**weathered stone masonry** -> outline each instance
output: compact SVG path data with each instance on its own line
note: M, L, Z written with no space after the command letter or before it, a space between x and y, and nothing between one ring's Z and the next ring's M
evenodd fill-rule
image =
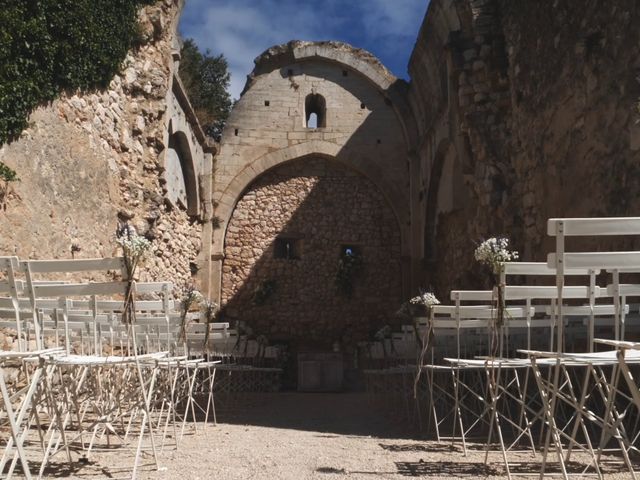
M257 331L275 337L328 344L341 339L351 344L369 337L371 331L389 322L403 295L403 289L408 293L409 217L407 154L407 129L401 113L409 110L404 101L405 83L396 79L371 54L340 43L293 42L268 50L256 60L256 67L226 126L216 164L214 198L221 227L214 235L214 292L219 291L227 319L245 320ZM355 297L350 302L339 297L334 284L340 245L352 242L362 247L368 273L360 280ZM273 260L273 239L290 227L302 234L303 254L300 261ZM272 304L253 308L250 298L258 282L276 276L278 286ZM275 169L291 161L301 166L297 176ZM307 124L310 109L319 114L318 129ZM286 175L289 180L273 183L274 176ZM321 165L326 174L313 173Z
M227 230L223 276L222 299L226 307L225 315L228 320L241 319L247 322L257 334L266 334L271 340L296 339L317 347L329 348L337 341L344 345L368 338L380 326L391 322L395 307L401 299L400 236L396 218L379 189L365 177L334 162L319 158L308 158L287 163L272 170L257 179L237 204ZM363 260L363 270L354 280L354 293L350 300L339 293L335 283L341 248L346 245L355 247ZM295 241L295 258L277 258L275 241L284 237ZM264 282L274 282L275 290L263 304L256 304L254 294Z
M76 259L118 254L113 237L118 219L130 221L139 232L155 239L155 253L141 274L143 279L170 279L180 286L191 282L195 270L201 267L209 278L205 259L210 256L211 234L211 213L212 147L207 143L176 75L179 57L176 30L181 1L164 0L141 10L140 17L145 43L126 57L121 74L114 77L106 90L63 96L50 105L39 108L30 116L30 126L20 138L0 150L0 159L17 171L21 179L15 186L7 211L0 213L0 252L27 258L70 258L73 245L78 248Z
M640 20L640 5L631 0L610 3L594 0L582 2L487 0L431 0L409 63L410 85L394 79L370 55L342 44L295 42L269 50L256 60L256 65L223 139L214 188L223 224L214 241L217 262L213 282L217 281L224 256L225 224L243 192L260 174L283 162L310 154L322 154L349 164L369 178L384 192L400 223L404 296L414 293L420 288L433 288L441 298L448 298L450 288L477 288L485 281L472 257L476 243L487 236L506 234L526 260L543 260L550 249L545 233L545 219L554 216L637 215L640 155L639 97L640 43L636 26ZM305 95L317 92L327 96L327 128L307 130L304 121ZM363 87L346 86L345 78L363 80ZM373 109L366 118L358 110L358 102ZM387 123L373 121L386 107ZM376 104L367 99L367 93L383 102ZM333 107L340 114L330 122ZM389 151L379 146L394 145Z
M409 66L411 81L408 97L418 125L417 157L412 162L412 258L425 258L423 266L416 265L414 281L435 286L440 296L447 296L450 288L479 287L480 281L471 255L476 241L494 234L507 234L526 260L543 260L551 247L546 236L546 219L555 216L637 215L640 154L640 131L636 106L639 95L640 44L638 30L634 27L640 20L640 5L632 0L609 2L594 0L582 2L487 0L431 0ZM449 200L433 202L446 191ZM441 172L454 171L453 177Z
M205 140L176 73L179 61L176 27L181 0L163 0L140 11L146 44L128 55L123 68L106 90L66 96L34 112L21 138L0 150L0 159L18 171L21 178L0 221L0 252L32 258L68 258L75 244L77 258L114 255L113 231L117 218L129 220L140 231L156 239L157 251L142 277L173 279L178 284L190 283L196 270L204 291L227 305L230 318L246 317L275 335L299 335L313 316L293 320L287 312L314 311L317 300L294 306L279 288L281 308L275 303L256 308L248 300L254 282L273 267L288 293L298 283L294 264L272 264L271 243L293 221L307 228L309 205L322 212L333 194L354 205L382 205L384 229L398 228L388 254L398 268L387 278L379 272L377 282L388 282L389 298L374 306L356 295L352 304L327 309L313 335L334 338L348 316L354 340L420 287L433 287L441 298L447 298L450 288L478 288L482 282L472 258L475 242L488 235L508 234L525 260L542 260L549 249L543 225L550 216L637 215L640 204L640 127L638 110L640 59L640 6L635 0L577 2L490 0L431 0L408 66L411 83L396 79L371 54L337 42L293 42L270 49L260 56L225 130L213 172L214 147ZM303 244L327 233L335 244L354 225L333 210L339 221L304 236ZM268 209L277 194L288 200L287 211L272 218ZM355 182L368 192L362 201L346 194L348 182ZM309 111L323 114L317 129L307 124ZM367 278L356 292L377 291L378 284ZM263 224L238 227L254 216L265 219ZM265 204L250 203L257 192L265 192ZM381 240L374 235L362 244L365 251ZM253 237L260 238L261 247L247 247ZM283 314L288 322L263 320ZM214 207L221 228L213 230ZM365 312L358 320L352 314L358 306ZM372 253L368 267L379 269ZM329 285L327 269L319 285ZM334 251L322 255L334 264Z

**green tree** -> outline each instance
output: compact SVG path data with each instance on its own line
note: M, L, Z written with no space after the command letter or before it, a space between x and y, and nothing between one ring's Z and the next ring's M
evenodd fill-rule
M192 39L186 39L182 47L179 74L197 116L206 134L218 141L232 105L231 97L228 91L230 80L227 61L224 55L212 56L208 49L203 54Z

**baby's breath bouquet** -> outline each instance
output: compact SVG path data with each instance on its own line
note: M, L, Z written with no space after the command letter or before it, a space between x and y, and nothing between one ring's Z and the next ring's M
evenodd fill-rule
M404 318L410 318L428 315L430 310L431 306L440 304L440 302L434 294L429 292L421 292L420 294L404 302L400 307L396 313L397 316Z
M420 295L414 297L409 300L409 303L413 305L421 305L426 309L428 314L430 309L433 305L437 305L441 303L434 294L430 292L421 292Z
M421 366L423 365L430 344L431 332L431 318L429 322L429 328L424 339L420 337L417 320L414 317L413 324L414 334L420 349L417 374L414 379L414 395L417 399L417 392L422 370ZM408 301L409 308L412 309L419 308L423 313L430 317L431 317L431 310L434 305L438 305L441 303L434 294L430 292L425 292L421 291L419 295L412 298Z
M134 302L132 286L138 266L143 263L147 255L152 249L152 243L146 238L137 234L135 228L130 225L125 223L118 226L116 230L116 243L121 247L123 255L127 277L127 283L125 295L125 302L123 314L123 323L132 323L134 312Z
M509 250L509 239L502 237L492 237L482 242L475 250L474 256L477 261L490 269L494 284L497 288L497 314L495 320L495 327L492 333L493 341L492 350L495 355L498 345L497 339L498 335L497 329L501 328L504 324L504 314L505 310L504 291L505 286L500 279L504 263L511 261L518 260L519 256L518 252L514 250Z
M509 240L504 237L492 237L482 242L476 249L474 255L475 259L482 264L488 266L494 275L499 276L501 272L503 263L515 260L518 260L519 256L518 252L509 250Z
M151 242L145 237L138 235L134 227L126 223L118 226L116 233L116 242L122 249L128 277L132 279L139 264L143 262L146 257L147 253L151 250L152 246Z

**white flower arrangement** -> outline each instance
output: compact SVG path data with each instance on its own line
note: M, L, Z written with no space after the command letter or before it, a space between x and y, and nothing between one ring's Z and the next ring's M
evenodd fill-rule
M143 262L147 254L152 248L152 243L146 238L137 234L135 228L126 223L118 225L116 232L116 242L122 249L126 271L126 280L127 284L125 294L125 303L122 318L123 323L130 324L135 321L135 308L134 310L135 296L132 287L138 265ZM134 337L134 348L135 346L135 335Z
M413 305L422 305L428 308L434 305L438 305L441 303L434 294L429 292L424 292L419 295L410 299L409 303Z
M519 256L518 252L509 250L509 239L502 237L492 237L482 242L476 249L474 255L475 259L482 264L487 265L492 271L496 275L500 274L502 264L509 261L518 260Z
M420 295L413 297L407 301L403 302L396 314L398 317L405 318L409 318L418 316L422 316L426 313L428 313L431 306L440 304L440 302L434 294L429 292L421 292Z
M151 251L152 247L152 243L146 238L137 234L135 228L128 224L125 224L117 228L116 235L116 241L122 248L125 259L126 260L130 278L133 276L137 264L146 257L147 253Z

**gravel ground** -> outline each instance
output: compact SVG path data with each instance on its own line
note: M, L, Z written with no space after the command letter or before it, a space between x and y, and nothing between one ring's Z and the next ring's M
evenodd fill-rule
M145 479L173 479L177 478L238 480L242 479L287 480L316 479L331 480L354 479L400 479L411 477L436 479L467 478L506 478L499 453L492 452L490 466L483 465L484 454L482 445L470 444L468 456L463 456L459 446L414 439L418 436L397 422L393 422L373 412L363 394L311 394L282 393L278 394L243 395L241 399L220 399L218 407L218 426L198 424L198 431L188 431L176 451L172 446L165 447L160 457L161 470L157 472L146 456L139 477ZM48 478L129 478L133 456L120 449L114 452L96 454L91 460L74 471L52 469ZM530 455L520 455L517 471L535 473L537 465ZM624 475L615 474L605 478L628 478Z

